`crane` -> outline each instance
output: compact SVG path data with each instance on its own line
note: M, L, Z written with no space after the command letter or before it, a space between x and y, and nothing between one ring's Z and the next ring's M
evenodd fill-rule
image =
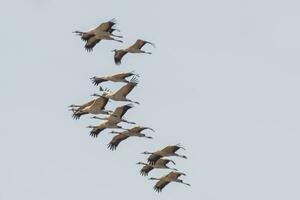
M148 158L148 162L151 164L155 164L157 160L158 160L163 157L174 156L175 156L187 159L188 158L184 155L180 155L176 153L175 152L180 149L186 149L183 147L179 145L181 144L176 144L178 145L173 145L167 146L161 150L160 150L153 152L148 152L146 151L141 154L150 154L150 156Z
M183 184L190 186L192 186L188 183L182 181L184 180L179 179L179 178L181 175L186 176L186 174L181 172L173 171L166 175L159 178L154 178L152 177L148 179L151 180L158 180L158 181L153 188L154 188L155 191L160 192L161 192L163 188L167 185L172 182L175 182Z
M101 117L93 116L92 118L96 119L107 120L111 122L119 123L120 122L125 122L131 124L135 124L135 122L131 122L124 119L123 118L123 117L128 110L134 107L134 105L132 104L125 104L127 105L120 106L118 107L106 117L102 118Z
M116 134L118 135L114 136L110 143L108 144L108 148L112 150L116 150L116 149L120 143L124 140L125 140L130 137L141 137L150 139L154 139L150 136L148 136L140 132L146 129L149 129L154 131L152 128L148 127L137 126L130 129L123 129L126 131L120 132L113 131L109 132L112 134Z
M101 96L99 97L93 101L93 103L84 107L78 108L73 110L73 118L75 119L79 119L82 115L89 114L103 114L107 115L113 111L105 110L105 106L107 105L109 99L105 97Z
M134 44L129 47L125 49L118 49L120 50L114 49L113 52L115 52L114 57L115 64L120 65L123 57L124 56L128 53L139 53L152 54L151 52L147 52L140 49L146 44L150 44L154 47L155 47L154 43L139 39L134 43Z
M72 33L74 33L82 37L80 38L86 42L85 47L86 50L88 51L92 51L95 45L102 40L113 40L119 42L124 42L116 39L112 37L123 38L122 36L114 35L113 32L118 29L112 27L116 24L116 20L114 19L111 20L103 23L102 23L96 27L89 30L85 32L79 31L77 30Z
M134 76L127 84L123 86L118 90L116 92L112 92L108 90L104 90L101 86L100 89L100 91L104 92L103 93L102 95L105 97L115 101L125 101L134 103L139 104L139 102L136 102L129 99L127 99L127 95L133 90L133 88L137 86L138 82L137 78ZM102 96L100 95L95 93L91 96Z
M156 163L152 165L153 164L148 164L143 162L139 162L136 164L140 165L144 165L142 169L140 170L140 174L143 176L148 176L148 173L154 169L169 169L173 170L178 171L177 169L168 167L167 165L170 161L171 162L175 165L175 162L172 160L166 159L162 159L162 158L158 160L157 161Z
M128 77L135 76L139 77L140 76L133 71L131 72L124 72L118 73L111 75L104 76L100 77L95 76L91 78L92 82L95 86L98 86L100 83L108 81L115 82L120 82L129 83L129 81L125 79Z

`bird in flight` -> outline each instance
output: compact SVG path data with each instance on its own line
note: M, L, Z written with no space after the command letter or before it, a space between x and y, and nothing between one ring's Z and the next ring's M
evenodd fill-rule
M118 49L120 50L114 49L113 52L115 52L114 57L115 64L120 65L123 57L124 56L128 53L139 53L152 54L151 52L147 52L140 49L146 44L150 44L154 47L155 47L154 43L139 39L133 44L133 45L125 49Z
M163 188L167 185L172 182L175 182L183 184L190 186L192 186L188 183L182 182L184 181L178 178L182 175L185 176L187 175L181 172L173 171L168 174L159 178L153 178L153 177L148 180L158 180L158 181L153 188L154 188L155 191L160 192L161 192Z
M81 38L82 40L86 42L85 47L85 48L88 52L92 51L96 44L102 40L111 40L119 42L124 42L113 37L119 38L123 38L123 36L119 36L112 33L117 30L119 29L113 28L116 23L116 21L117 20L113 19L112 20L102 23L96 27L89 30L85 32L76 30L76 31L72 32L82 37Z

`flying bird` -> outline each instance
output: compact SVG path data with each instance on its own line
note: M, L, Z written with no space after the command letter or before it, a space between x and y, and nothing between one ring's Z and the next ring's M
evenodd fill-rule
M141 162L136 163L139 165L144 165L140 171L140 174L143 176L148 176L149 172L153 170L154 169L169 169L173 170L178 171L177 169L168 167L167 165L170 161L171 162L175 165L175 162L173 160L165 159L160 159L153 165Z
M114 49L113 52L115 52L114 57L115 64L120 65L123 57L124 56L128 53L139 53L152 54L151 52L147 52L140 49L146 44L150 44L154 47L155 47L154 43L149 42L144 40L138 39L133 45L125 49L118 49L120 50Z
M82 109L93 104L96 99L92 99L94 100L91 100L87 102L80 105L76 104L73 104L67 107L71 108L71 110L74 109L79 109L77 110Z
M182 175L185 176L186 176L186 174L179 172L178 172L173 171L168 174L159 178L149 178L149 180L158 180L158 181L153 188L154 188L155 191L160 192L161 192L163 188L167 185L172 182L175 182L183 184L190 186L192 186L188 183L182 182L184 181L178 178Z
M114 75L110 75L99 77L95 76L89 79L93 80L92 81L92 83L96 86L98 86L100 83L108 81L115 82L120 82L129 83L129 81L125 79L132 76L136 76L139 77L139 75L135 73L132 71L133 72L129 72L125 73L125 72L113 74Z
M86 42L85 47L86 50L88 51L92 51L95 45L102 40L113 40L119 42L124 42L116 39L112 37L122 38L122 36L114 35L113 32L118 29L112 27L116 24L116 20L114 19L111 20L103 23L102 23L96 27L89 30L85 32L79 31L78 30L73 32L82 37L80 38Z
M74 119L78 119L83 115L89 114L93 114L97 115L98 114L103 114L107 115L113 111L111 111L105 110L105 106L107 105L109 99L105 97L101 96L94 100L93 99L93 103L89 105L87 103L87 106L76 109L73 110L73 117Z
M148 130L146 129L153 131L151 132L155 132L155 130L150 127L140 126L136 126L130 129L126 129L129 133L135 135L136 133L136 135L140 134L143 130Z
M115 123L107 120L107 121L104 122L98 125L94 126L90 125L86 127L93 129L90 132L90 136L94 137L94 138L98 137L98 136L103 130L108 129L113 129L115 128L124 129L120 126L118 126L118 123Z
M163 157L175 156L187 159L188 158L184 155L180 155L176 153L175 152L180 149L184 149L185 150L183 147L178 144L176 145L168 146L160 150L153 152L148 152L146 151L141 154L150 154L150 155L147 160L151 164L155 164L157 160L158 160Z
M120 106L118 107L106 117L100 118L102 117L93 116L92 118L96 119L107 120L114 123L118 123L123 122L131 124L135 124L135 122L131 122L124 119L123 118L123 117L129 109L133 108L135 106L132 104L125 104L127 105Z
M139 104L139 102L136 102L129 99L127 99L127 95L133 90L133 88L137 86L138 82L137 78L134 76L128 83L115 92L112 92L108 90L103 90L103 89L101 86L99 90L103 92L102 96L104 96L105 97L115 101L125 101L134 103ZM97 94L93 94L92 96L101 96L102 95Z
M148 136L140 132L146 129L149 129L155 131L151 128L149 127L145 127L137 126L130 129L125 129L125 131L121 132L112 131L109 133L113 134L117 134L118 135L114 136L110 143L108 144L108 148L112 150L116 150L116 149L120 143L130 137L141 137L150 139L154 139L150 136Z

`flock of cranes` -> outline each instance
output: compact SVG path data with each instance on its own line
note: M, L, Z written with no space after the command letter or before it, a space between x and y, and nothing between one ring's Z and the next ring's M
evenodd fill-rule
M86 127L90 129L90 136L97 138L101 132L107 129L113 129L108 133L115 135L106 147L112 151L116 150L120 144L122 142L130 137L138 137L142 138L153 139L152 137L141 132L148 130L155 132L155 130L150 127L138 125L134 122L124 119L124 115L139 102L127 98L128 94L138 85L138 81L139 75L133 71L130 72L124 72L103 76L95 76L90 79L95 86L99 86L100 93L95 93L91 95L94 98L82 104L73 104L69 106L69 110L73 113L72 115L74 119L79 119L85 115L94 115L90 118L98 120L102 120L102 122L97 125L90 125ZM168 164L171 163L175 165L175 161L165 158L172 156L180 157L185 159L188 158L184 155L177 154L176 152L181 149L185 150L186 149L179 144L175 145L167 146L163 149L151 152L146 151L141 154L149 154L147 162L138 162L137 165L143 165L140 171L141 176L147 176L153 169L168 169L172 171L167 174L159 178L151 178L148 180L158 180L154 187L154 191L161 192L164 187L171 182L181 183L187 185L191 185L178 178L182 175L185 176L185 174L180 172L175 168L169 167ZM116 20L113 19L109 21L102 23L98 26L85 32L81 31L74 31L85 43L85 49L89 52L102 40L112 40L118 42L124 42L115 38L123 38L123 36L113 34L114 31L121 31L115 28ZM150 54L152 53L140 49L146 44L149 44L155 47L154 43L139 39L131 46L124 49L117 49L113 50L114 54L114 61L116 65L120 65L123 57L128 53L141 53ZM124 83L124 85L119 89L115 91L110 90L101 86L102 82ZM127 102L127 104L117 107L113 110L106 109L107 104L111 101ZM130 128L125 128L120 125L120 123L125 123L134 126ZM102 117L96 115L105 115Z

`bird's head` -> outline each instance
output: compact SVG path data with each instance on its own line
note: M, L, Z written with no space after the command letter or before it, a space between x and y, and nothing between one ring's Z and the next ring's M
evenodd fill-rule
M72 104L67 107L71 108L78 107L77 105L73 104Z
M96 94L98 93L94 93L90 96L96 97L100 97L102 95Z
M138 165L143 165L143 162L137 162L139 163L135 163Z
M91 119L100 119L100 118L96 116L92 116Z
M71 32L81 36L82 34L83 36L83 32L81 31L76 30L76 31Z
M157 178L152 177L147 180L160 180Z
M111 131L108 133L113 134L121 134L119 132L115 131Z
M146 151L145 151L140 154L153 154L153 153Z
M85 128L94 128L94 126L90 125Z
M114 52L116 53L117 51L117 49L114 49L114 50L111 51Z

